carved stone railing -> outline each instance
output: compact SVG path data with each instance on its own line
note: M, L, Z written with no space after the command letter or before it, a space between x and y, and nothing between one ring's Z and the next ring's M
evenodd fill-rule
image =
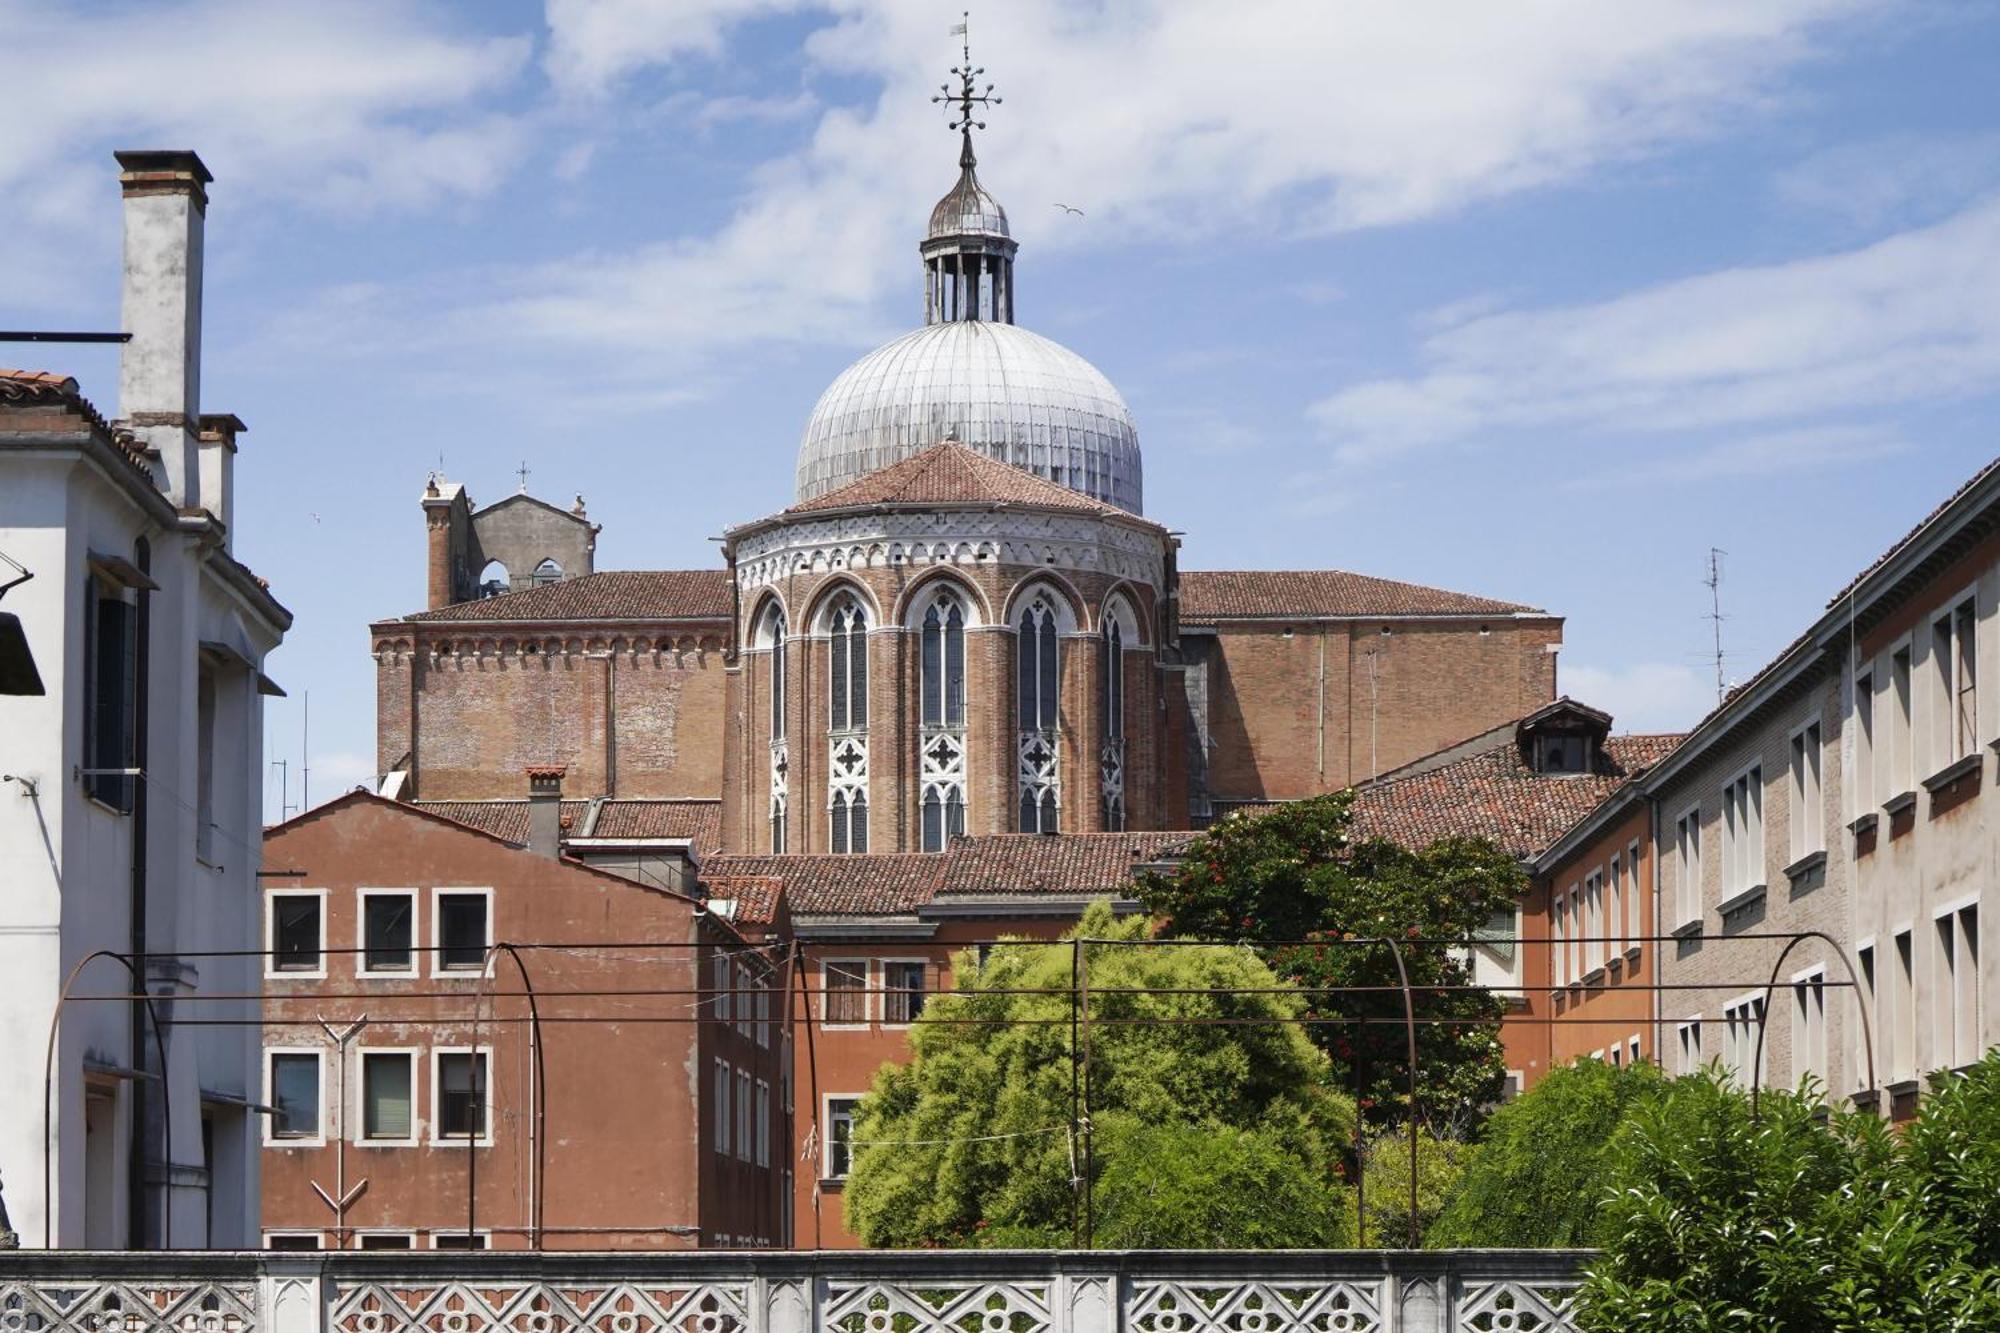
M1572 1333L1571 1303L1586 1251L1484 1251L1189 1252L497 1252L155 1253L28 1251L0 1255L0 1333L626 1333Z

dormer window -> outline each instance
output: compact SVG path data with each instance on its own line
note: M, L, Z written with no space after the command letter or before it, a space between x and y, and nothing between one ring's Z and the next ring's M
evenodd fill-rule
M1534 768L1541 774L1581 774L1589 772L1589 737L1576 733L1544 733L1535 738Z

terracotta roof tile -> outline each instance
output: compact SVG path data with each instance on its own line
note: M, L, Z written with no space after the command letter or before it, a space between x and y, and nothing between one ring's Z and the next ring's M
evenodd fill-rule
M780 880L792 912L804 915L879 915L911 913L933 899L945 862L939 854L904 853L873 855L796 854L771 856L717 856L703 863L702 881L713 878L765 877Z
M784 882L776 876L739 875L704 875L702 882L709 898L734 901L735 909L731 918L737 925L768 926L775 923Z
M564 800L561 804L564 836L622 838L692 839L697 856L709 853L720 841L721 822L720 802L709 798L605 800L593 825L588 820L590 801ZM407 803L418 809L443 816L517 844L526 844L529 834L529 803L524 798L463 801L414 801Z
M726 569L650 571L624 570L593 573L534 588L404 616L402 620L414 622L644 621L657 620L728 620L732 613L731 583Z
M1507 615L1537 612L1539 608L1337 570L1277 571L1185 571L1180 576L1180 618L1183 624L1201 625L1242 618L1381 617L1441 615Z
M527 800L482 800L478 801L414 801L406 803L419 810L444 817L513 843L525 845L529 837L529 813ZM561 811L566 833L574 833L581 827L588 805L586 801L562 801Z
M938 892L945 895L1057 894L1069 896L1118 892L1128 886L1136 866L1159 859L1192 840L1194 832L1091 833L1062 835L1014 834L956 838L945 857L946 864Z
M1004 503L1127 517L1131 515L1056 483L977 453L958 442L949 440L784 511L793 514L886 504Z
M1600 772L1582 775L1539 775L1524 761L1512 734L1501 734L1494 746L1453 762L1359 787L1355 793L1355 836L1380 837L1417 849L1447 837L1484 837L1523 859L1539 854L1637 774L1664 757L1682 738L1677 735L1612 736L1604 743L1609 764Z

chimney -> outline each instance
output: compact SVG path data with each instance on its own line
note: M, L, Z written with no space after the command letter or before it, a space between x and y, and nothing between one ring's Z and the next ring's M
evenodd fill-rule
M470 529L470 506L462 485L450 482L434 471L430 476L421 499L427 529L428 609L435 610L454 604L462 598L462 571L466 558L466 537Z
M233 527L233 474L238 435L247 431L247 426L234 414L204 414L198 417L199 432L198 440L200 492L206 509L222 522L224 530L224 549L229 549Z
M526 768L529 785L529 832L528 849L536 854L551 858L559 856L561 833L560 816L563 780L566 772L564 765L531 765Z
M199 409L203 242L207 184L214 179L194 152L185 150L117 151L124 205L122 325L132 335L121 356L120 413L142 446L157 453L163 464L165 493L177 508L192 509L203 505L196 418Z

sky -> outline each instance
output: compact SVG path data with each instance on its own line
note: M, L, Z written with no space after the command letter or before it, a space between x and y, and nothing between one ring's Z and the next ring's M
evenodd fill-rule
M1619 731L1684 728L1715 702L1709 551L1721 549L1724 679L1749 677L1850 577L1993 455L2000 329L2000 7L1967 1L1716 0L1337 3L1332 0L1012 0L971 12L972 52L1001 97L978 141L982 174L1019 238L1017 320L1090 358L1122 390L1140 426L1149 515L1184 533L1185 568L1343 568L1533 604L1566 616L1560 689L1614 713ZM315 804L375 775L369 623L424 607L423 483L438 468L486 504L528 487L601 523L598 568L712 567L717 534L789 504L798 437L820 391L849 361L921 320L920 226L955 176L957 144L930 98L958 59L959 0L488 0L0 2L0 327L116 328L120 245L114 148L194 147L215 174L208 217L203 409L244 418L234 548L298 617L268 669L291 697L270 702L268 817L297 802L308 760ZM115 351L13 345L0 358L75 374L101 409L116 412Z

